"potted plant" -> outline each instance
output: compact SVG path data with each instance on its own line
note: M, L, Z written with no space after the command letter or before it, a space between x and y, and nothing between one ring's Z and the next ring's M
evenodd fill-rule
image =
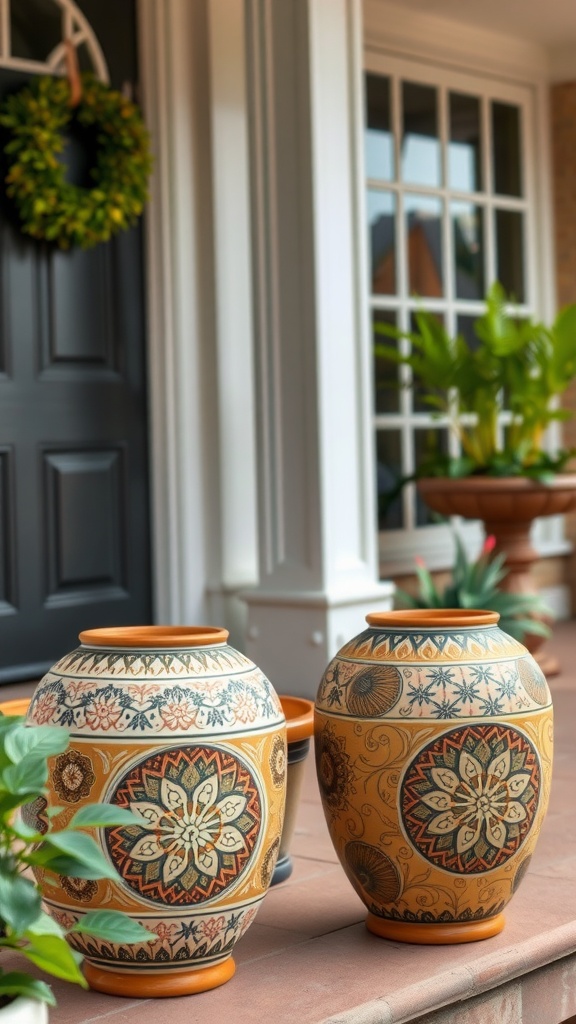
M51 988L43 981L20 969L1 968L1 956L4 951L13 950L49 975L88 987L80 968L81 956L69 946L65 936L80 933L110 940L134 943L148 941L150 932L118 911L92 911L82 915L77 922L64 927L42 910L42 893L30 870L41 871L46 886L54 874L86 879L115 878L115 869L108 863L92 838L84 832L84 828L137 823L141 820L130 812L108 804L91 804L78 810L64 828L55 828L53 822L63 809L47 805L45 788L48 777L48 760L66 750L69 742L68 729L51 726L26 726L22 716L3 715L0 711L0 1024L34 1024L48 1020L46 1006L56 1003ZM43 822L40 829L30 824L30 819ZM28 807L34 807L34 814L27 813Z
M413 477L425 502L437 513L483 520L486 533L496 538L496 552L503 552L508 573L502 588L517 593L536 594L529 570L537 555L529 540L532 522L536 517L565 513L576 508L576 474L564 472L575 451L561 449L552 454L542 446L546 429L553 421L569 419L571 412L558 406L558 400L576 375L576 304L561 309L550 327L533 318L509 314L509 298L497 281L487 295L485 313L475 322L475 337L472 344L460 334L452 338L434 314L421 310L415 314L416 331L404 332L382 323L375 328L380 335L410 340L409 352L383 340L375 345L375 354L408 366L426 404L446 423L458 442L459 456L449 457L439 451L438 438L431 432L429 450Z
M461 536L455 533L456 557L449 581L440 589L422 559L416 559L417 594L413 594L398 588L395 595L400 607L428 609L482 609L496 612L500 615L499 627L520 642L524 642L527 634L535 633L543 637L550 636L550 628L542 618L549 615L549 609L538 595L506 592L501 586L507 575L503 553L494 554L495 540L493 536L487 537L479 555L475 560L470 560Z

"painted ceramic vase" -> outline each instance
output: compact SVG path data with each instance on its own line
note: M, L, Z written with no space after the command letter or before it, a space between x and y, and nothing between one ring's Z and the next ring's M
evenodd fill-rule
M331 838L346 874L368 909L367 928L388 939L419 943L454 943L483 939L498 933L504 926L503 910L526 873L546 810L550 790L553 740L551 699L545 676L525 647L499 629L497 613L459 610L411 610L368 615L368 628L344 646L328 666L319 687L315 715L315 748L320 791Z
M286 727L280 702L269 681L249 659L227 644L227 630L209 627L187 628L158 626L90 630L80 634L80 646L57 662L39 683L28 712L28 722L66 726L70 732L69 750L51 760L49 802L64 808L55 821L61 828L84 803L109 802L130 809L147 819L150 824L90 830L117 871L117 881L58 878L58 888L45 890L47 909L61 923L70 927L87 909L122 909L150 930L150 942L135 946L116 945L77 935L73 946L85 956L85 974L91 987L110 993L143 997L180 995L215 988L234 975L233 947L250 925L269 886L278 852L284 812L286 773ZM43 806L32 813L41 828Z
M314 702L305 698L280 695L280 701L286 719L287 739L287 786L285 815L278 856L271 883L275 885L289 878L293 870L293 865L290 850L296 824L296 818L303 786L306 762L314 729Z

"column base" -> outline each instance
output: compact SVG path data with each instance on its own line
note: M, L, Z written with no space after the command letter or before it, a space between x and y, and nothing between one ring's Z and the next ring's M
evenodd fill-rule
M372 612L390 610L393 605L394 585L384 581L361 587L349 587L336 592L293 591L289 592L270 592L260 587L241 595L248 605L248 625L246 639L241 649L258 665L271 681L277 693L314 699L319 683L327 664L343 644L366 628L365 616Z

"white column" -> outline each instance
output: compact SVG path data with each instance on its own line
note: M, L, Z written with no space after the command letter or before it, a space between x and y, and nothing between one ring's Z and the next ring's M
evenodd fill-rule
M205 623L208 617L206 595L210 568L207 542L208 524L213 520L211 468L213 461L214 430L211 415L212 370L209 353L213 346L212 218L210 168L210 126L208 96L207 24L204 4L185 0L139 0L140 51L144 110L151 133L154 157L150 202L146 211L151 471L152 499L152 546L155 595L155 620L168 623Z
M361 203L362 104L361 13L358 0L246 0L253 226L259 515L259 586L245 595L249 610L246 652L264 669L279 692L313 696L327 662L343 642L363 629L365 613L391 607L392 585L377 581L375 466L370 418L371 390L365 251L366 232Z
M225 624L235 645L242 646L246 631L246 604L238 598L238 591L256 584L258 575L255 407L249 200L248 149L244 14L244 0L208 0L210 77L211 139L214 229L215 325L214 339L215 369L216 456L214 474L219 515L212 520L212 549L214 553L209 591L209 609L213 622Z

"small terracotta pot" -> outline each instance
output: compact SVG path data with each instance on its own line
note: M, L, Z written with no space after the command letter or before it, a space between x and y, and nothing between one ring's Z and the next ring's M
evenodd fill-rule
M287 735L287 786L285 816L278 858L272 878L271 885L284 881L292 874L293 866L289 851L294 832L296 817L304 779L305 762L310 746L310 740L314 730L314 703L304 698L280 695L280 702L286 719Z

